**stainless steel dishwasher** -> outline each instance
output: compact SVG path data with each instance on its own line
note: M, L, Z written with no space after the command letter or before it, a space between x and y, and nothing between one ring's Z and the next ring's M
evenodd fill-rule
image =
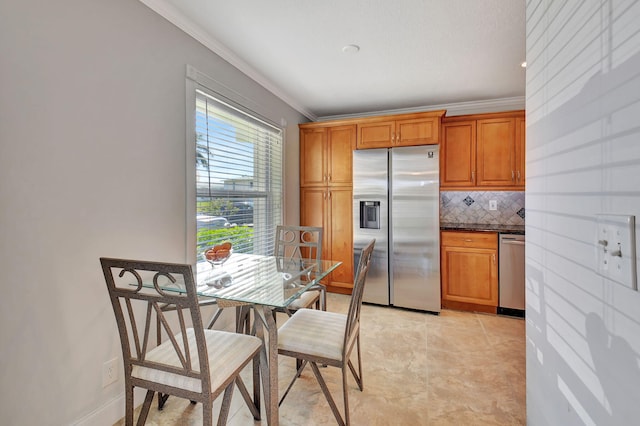
M499 234L499 302L498 313L500 314L524 317L525 309L525 236L518 234Z

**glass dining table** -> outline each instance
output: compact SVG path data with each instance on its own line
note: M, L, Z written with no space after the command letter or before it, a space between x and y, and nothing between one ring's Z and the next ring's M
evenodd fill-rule
M310 287L318 283L342 263L338 261L326 260L296 259L281 257L234 253L223 265L213 266L205 262L198 263L195 269L196 273L197 292L202 297L208 297L231 302L240 302L253 309L256 335L262 339L264 344L260 360L264 398L268 424L274 426L278 425L278 358L277 328L273 313L274 308L285 308Z

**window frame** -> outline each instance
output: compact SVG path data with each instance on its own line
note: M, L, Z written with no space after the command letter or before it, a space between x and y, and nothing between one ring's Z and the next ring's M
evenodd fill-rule
M280 126L259 112L261 108L258 104L232 90L187 64L186 93L186 186L185 190L186 196L185 216L186 220L185 229L185 256L186 262L194 266L202 261L197 252L197 230L196 217L197 213L196 174L196 140L197 136L196 127L196 91L198 90L243 112L280 130L282 137L281 152L282 164L280 208L282 222L285 214L284 203L285 167L284 163L285 155L286 127L285 122L282 118Z

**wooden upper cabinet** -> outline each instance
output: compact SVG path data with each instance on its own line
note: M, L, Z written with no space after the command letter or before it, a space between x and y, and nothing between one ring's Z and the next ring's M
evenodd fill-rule
M300 184L305 186L312 185L326 185L326 155L327 133L326 128L312 128L310 129L300 129Z
M344 125L346 126L301 128L300 133L300 186L350 185L352 181L352 152L355 147L356 125Z
M358 124L357 149L387 148L392 146L392 142L395 134L395 121L380 121L382 122L377 122Z
M351 185L352 181L352 153L355 148L356 129L356 125L347 125L345 126L331 127L327 129L328 134L327 149L327 181L329 185Z
M440 143L440 123L445 111L434 111L426 113L406 114L398 116L387 116L379 118L375 117L361 120L357 125L357 149L388 148L398 146L410 146L436 144Z
M524 112L519 110L511 112L461 116L447 118L442 122L443 135L441 147L441 188L454 190L482 188L492 190L524 190Z
M470 120L443 124L443 141L440 154L441 162L441 171L440 176L441 182L441 186L454 187L466 187L475 185L475 175L476 153L475 147L476 133L476 124L475 120Z
M433 117L429 118L424 118L401 120L396 121L396 140L394 146L409 146L431 144L438 144L440 140L439 139L440 117Z
M516 185L516 163L515 159L516 155L515 132L515 118L510 118L506 118L486 119L477 121L477 180L476 182L478 186L505 186Z

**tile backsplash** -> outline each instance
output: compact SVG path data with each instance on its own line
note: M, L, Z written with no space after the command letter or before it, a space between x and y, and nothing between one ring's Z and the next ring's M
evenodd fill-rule
M464 223L487 224L525 225L525 192L491 191L441 191L440 196L440 220L444 223ZM490 203L495 199L497 206L497 210L490 210Z

